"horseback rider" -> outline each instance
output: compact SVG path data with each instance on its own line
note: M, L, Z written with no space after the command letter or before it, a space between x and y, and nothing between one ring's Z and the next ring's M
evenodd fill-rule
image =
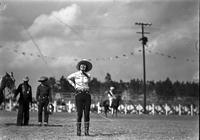
M109 106L111 107L113 100L114 99L117 97L114 95L114 89L115 89L112 85L109 90L110 91L106 91L109 101Z

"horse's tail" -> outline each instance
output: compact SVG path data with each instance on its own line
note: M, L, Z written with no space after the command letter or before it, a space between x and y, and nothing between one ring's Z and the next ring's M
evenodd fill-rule
M4 101L5 97L4 96L3 91L0 87L0 106Z

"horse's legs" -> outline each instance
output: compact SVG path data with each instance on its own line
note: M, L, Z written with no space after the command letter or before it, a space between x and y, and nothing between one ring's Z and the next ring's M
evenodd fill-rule
M106 118L107 116L107 107L104 107L104 111Z
M114 115L114 108L111 108L111 114Z
M115 116L117 116L116 112L117 113L116 109L114 107L113 110L113 116L117 117Z
M107 109L105 109L105 115L107 118Z
M113 118L114 116L114 108L111 108L111 112Z

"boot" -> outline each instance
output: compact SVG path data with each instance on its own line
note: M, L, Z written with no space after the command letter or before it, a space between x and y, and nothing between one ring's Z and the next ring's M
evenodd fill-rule
M77 136L81 136L81 122L77 122Z
M89 136L89 122L86 122L85 125L85 136Z

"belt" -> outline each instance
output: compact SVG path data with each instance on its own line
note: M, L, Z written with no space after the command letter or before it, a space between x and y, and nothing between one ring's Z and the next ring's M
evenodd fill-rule
M48 96L42 96L44 97L39 97L42 99L48 98Z
M82 93L89 93L89 89L77 89L76 92L77 94Z
M76 91L87 92L89 92L89 89L76 89Z

